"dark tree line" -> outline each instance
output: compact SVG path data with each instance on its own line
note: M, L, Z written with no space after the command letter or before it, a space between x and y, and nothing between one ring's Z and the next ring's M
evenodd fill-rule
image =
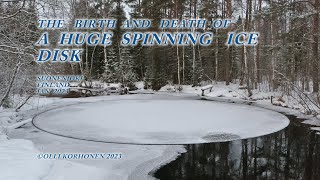
M119 20L117 27L112 30L115 35L113 39L113 45L109 47L85 47L84 59L82 68L90 78L103 80L109 82L118 82L127 83L142 80L150 84L153 89L157 89L169 82L177 84L188 84L197 85L202 81L212 80L225 81L227 86L230 82L238 82L245 87L250 95L252 89L259 89L262 84L267 84L270 90L275 90L280 86L285 89L284 85L289 81L304 90L318 92L318 64L319 4L318 0L312 1L274 1L252 0L241 1L237 0L205 0L201 1L197 0L96 0L87 1L74 0L73 9L75 13L72 19L81 17L98 18L115 18ZM121 22L127 18L124 6L128 10L131 18L145 18L152 19L152 27L147 31L165 31L159 29L159 21L164 18L189 19L204 18L208 20L230 18L234 20L234 24L227 29L212 29L208 28L195 31L210 31L215 34L214 43L207 47L198 45L185 47L171 46L162 47L158 46L146 47L139 46L131 47L121 47L119 43L124 30L120 28ZM235 46L225 46L227 35L229 31L255 31L260 32L259 44L253 47ZM174 29L173 33L182 29Z
M1 70L1 104L13 90L19 91L20 81L32 87L32 78L28 77L39 72L49 74L83 74L89 82L93 80L102 80L106 82L118 82L129 84L138 81L144 81L154 89L158 89L169 82L180 85L198 85L203 81L225 81L226 85L230 83L238 83L248 90L250 96L253 89L260 89L268 87L268 91L278 90L287 91L297 88L301 91L319 92L319 36L319 0L309 0L305 1L293 0L172 0L74 0L67 1L33 0L26 0L1 2L0 10L1 14L0 40ZM73 24L74 20L78 18L92 19L111 18L119 19L115 29L98 29L94 31L110 31L114 33L111 46L92 46L84 45L81 64L62 63L56 64L51 63L39 64L31 63L38 49L33 46L41 31L35 27L38 18L61 18L69 20L70 24L64 31L75 31ZM230 18L234 20L234 24L227 29L198 29L189 31L211 31L215 36L211 46L168 46L164 47L156 46L144 47L139 45L132 47L119 46L120 39L125 30L120 28L122 21L128 18L135 18L152 19L152 27L147 31L170 31L159 29L159 23L161 19L191 19L204 18L208 20ZM258 46L225 46L227 35L230 31L238 32L243 31L255 31L260 32L259 42ZM58 30L49 30L52 49L59 35ZM171 32L184 31L180 29L171 29ZM16 75L23 77L16 81Z

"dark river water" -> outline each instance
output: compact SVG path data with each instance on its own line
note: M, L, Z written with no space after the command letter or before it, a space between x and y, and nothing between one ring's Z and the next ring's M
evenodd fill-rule
M175 160L157 170L152 176L162 180L208 180L215 179L219 180L240 179L273 179L289 179L320 180L320 135L315 134L315 131L311 131L309 126L301 123L302 120L291 116L287 116L290 120L290 125L283 130L272 134L260 137L242 140L228 142L201 144L185 145L187 152L183 154Z

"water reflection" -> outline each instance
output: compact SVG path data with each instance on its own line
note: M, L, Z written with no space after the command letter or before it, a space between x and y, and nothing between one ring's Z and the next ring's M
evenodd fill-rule
M293 179L320 180L320 136L309 130L308 126L301 124L298 120L293 117L289 117L291 121L290 125L285 129L279 132L269 135L261 137L243 140L229 142L191 145L186 146L187 152L183 154L176 160L164 166L157 171L154 176L160 179L167 180L186 179L199 180L216 179L220 180L227 179Z

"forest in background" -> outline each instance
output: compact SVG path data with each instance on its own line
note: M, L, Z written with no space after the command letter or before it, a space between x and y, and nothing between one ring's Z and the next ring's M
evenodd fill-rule
M156 91L168 83L180 85L198 85L204 81L225 81L226 85L230 83L238 83L248 90L248 96L252 96L252 90L296 92L301 99L319 102L318 92L319 88L318 36L319 32L319 0L302 1L296 0L157 0L73 0L66 1L57 0L9 0L0 2L0 97L0 106L7 102L11 93L15 93L31 95L34 91L35 85L35 76L39 74L83 74L89 83L94 80L100 80L104 82L118 82L129 85L137 81L144 81L147 86ZM114 35L112 41L112 46L83 46L82 63L46 63L38 64L33 61L37 51L34 44L42 32L37 27L37 20L41 18L58 18L65 19L71 22L78 18L92 19L113 18L121 22L127 18L137 18L152 19L153 25L148 31L159 31L159 21L164 18L171 19L193 19L204 18L208 20L229 18L234 20L235 24L231 29L205 29L196 31L211 31L215 36L213 45L208 46L169 46L165 47L157 46L144 47L140 46L129 46L125 47L118 45L124 30L120 28L121 23L117 23L116 29L112 29ZM259 42L257 46L225 46L227 35L229 31L255 31L260 32ZM72 22L66 29L50 31L50 42L54 43L58 38L61 31L75 31ZM313 93L312 100L305 92ZM183 30L173 29L174 32Z

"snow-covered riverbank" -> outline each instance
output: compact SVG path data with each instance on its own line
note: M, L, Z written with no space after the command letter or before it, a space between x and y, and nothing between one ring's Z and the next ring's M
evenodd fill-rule
M306 119L303 123L315 126L320 126L320 116L308 115L306 114L305 109L296 99L286 95L282 92L269 92L267 85L262 86L258 89L252 90L253 94L250 98L246 95L248 94L246 89L238 85L240 84L232 84L231 82L229 86L225 86L225 82L217 82L213 84L212 92L206 91L204 99L206 99L223 102L228 102L242 104L251 104L255 106L264 108L269 109L274 111L297 116L299 118ZM196 94L201 95L201 87L193 87L190 85L182 85L182 91L178 92L177 87L179 86L167 85L160 89L161 92L170 92L174 94L179 94L183 93L190 94ZM282 104L288 107L274 106L271 102L271 97L282 97L286 103ZM316 109L318 107L311 107ZM320 112L320 108L318 111Z
M49 134L39 130L29 123L17 129L5 129L10 139L2 138L0 145L0 162L2 170L9 169L6 173L0 173L0 179L18 180L23 179L34 180L39 179L54 180L59 179L63 180L74 179L84 180L90 178L95 180L106 179L143 179L152 178L148 173L155 170L161 165L174 159L181 153L186 150L181 146L157 146L116 144L92 142L72 139ZM19 118L23 117L28 118L40 113L48 110L81 103L103 101L126 98L137 99L136 95L132 96L113 96L97 97L78 99L55 99L50 103L35 109L30 109L24 110L18 113L11 112L11 116L5 116L13 122L13 116ZM43 160L39 160L36 156L40 153L122 153L122 158L117 160L110 160L105 159L101 160ZM9 115L11 111L5 111L4 114ZM149 97L138 95L142 97L138 99L144 98L149 99ZM12 123L7 122L6 128ZM10 163L12 166L5 165ZM9 150L12 153L8 154Z
M4 173L0 173L0 179L30 179L30 180L42 178L48 180L59 179L88 179L89 176L96 180L103 179L143 179L152 178L148 173L154 171L163 164L169 162L177 157L181 153L185 151L184 147L180 145L159 145L155 146L149 145L134 145L91 142L67 138L58 136L44 132L36 128L30 123L24 125L20 128L16 129L3 128L11 126L17 121L25 120L45 111L58 108L68 107L72 104L89 103L95 103L103 101L109 101L120 100L147 101L155 98L171 100L177 100L185 98L194 100L200 98L194 94L200 91L190 87L189 92L194 92L190 94L180 93L160 92L154 95L106 96L72 99L46 98L32 98L30 105L23 107L22 111L16 112L9 110L5 110L0 113L0 121L2 126L2 130L10 137L9 141L3 134L0 140L0 155L0 165L1 169L9 169ZM112 153L117 152L123 154L123 158L118 160L41 160L37 159L38 152L47 153ZM217 101L234 102L241 104L253 104L265 108L297 115L302 116L297 110L275 106L271 105L270 100L260 100L253 102L239 98L240 96L231 97L218 95L217 91L223 91L222 94L229 93L239 94L237 92L218 90L208 94L206 98ZM314 123L316 126L319 121L315 118L313 119L308 116L310 120L305 120L309 123ZM148 116L144 112L131 115L139 117ZM1 163L4 162L11 164L11 166L7 166ZM133 104L125 108L135 107ZM152 114L149 116L157 116L157 114ZM92 118L97 114L92 113ZM93 120L87 117L88 121ZM14 168L16 171L9 171ZM118 117L113 117L116 121ZM37 106L36 104L31 102L37 102ZM124 109L123 113L127 113ZM86 171L86 175L82 174ZM32 167L34 171L30 170ZM172 109L173 107L167 107Z

